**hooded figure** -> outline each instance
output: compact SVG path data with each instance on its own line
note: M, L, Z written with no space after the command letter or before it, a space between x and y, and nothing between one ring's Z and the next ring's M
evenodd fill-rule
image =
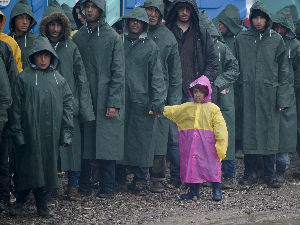
M23 70L27 67L28 63L28 59L29 53L31 50L33 46L36 35L31 31L33 28L37 23L34 15L32 11L31 7L26 0L21 0L17 3L16 3L14 7L13 7L10 15L9 28L10 31L8 35L14 38L17 42L21 50L21 55ZM28 30L18 37L15 32L15 20L17 16L21 15L23 14L27 14L31 19L31 21Z
M65 14L68 18L71 25L71 27L72 31L77 30L77 26L73 17L72 10L67 4L63 3L61 6L61 7L64 11Z
M71 91L65 79L56 70L58 63L57 55L48 41L46 37L37 37L34 45L29 54L28 61L29 66L17 77L12 93L13 99L13 104L11 112L10 130L14 143L17 148L15 152L15 162L17 174L17 191L22 191L28 189L44 187L53 188L58 188L57 163L57 151L60 144L70 144L73 131L73 104ZM51 64L47 69L41 70L34 62L34 54L42 51L47 51L51 53Z
M235 114L234 93L233 84L238 80L239 76L239 72L238 63L229 47L225 43L221 41L223 38L219 31L215 26L204 10L199 13L200 24L205 28L206 28L214 40L215 48L218 55L219 67L219 74L216 79L214 84L217 86L220 91L218 94L218 98L217 105L219 106L223 116L225 120L228 131L228 147L226 157L222 162L222 170L224 178L225 178L222 182L222 186L231 187L236 182L231 179L236 177L234 160L235 158ZM226 165L230 163L230 167Z
M82 12L81 6L80 6L82 2L82 0L79 0L75 5L72 10L72 14L74 19L75 24L76 22L77 29L75 30L78 30L85 24L82 22L86 19L83 18L85 18L84 14Z
M68 148L62 148L60 151L61 167L62 171L81 171L81 134L79 125L95 119L94 117L93 108L89 86L82 59L78 48L70 38L71 27L68 18L64 15L61 7L56 1L52 1L46 10L43 18L41 21L39 28L40 33L46 36L49 40L57 54L61 62L57 69L66 80L69 85L73 95L74 107L74 134L72 140L72 145ZM49 31L49 27L52 22L56 22L62 26L62 29L56 41L53 40Z
M294 32L299 42L300 38L300 21L298 17L298 11L296 5L292 4L294 5L289 5L284 7L282 10L284 10L288 8L289 10L290 8L290 11L295 28L295 32Z
M5 34L2 32L5 26L6 20L6 18L4 14L0 11L0 40L6 42L11 47L13 55L17 65L18 71L20 73L23 71L21 57L21 51L17 43L13 38L6 34Z
M126 86L125 101L126 105L125 130L125 147L124 164L139 167L150 167L153 165L154 153L154 146L151 145L154 137L153 132L155 117L148 114L149 110L156 112L161 112L163 108L166 96L164 77L164 75L162 71L160 54L159 49L153 40L150 39L147 34L149 21L148 16L144 8L138 7L123 17L124 31L124 42L126 69ZM144 23L143 28L144 30L138 38L134 39L129 36L129 19L135 19Z
M295 93L298 93L297 100L299 104L299 92L296 91L299 90L300 78L300 43L296 38L294 24L291 16L291 12L289 8L285 7L285 8L281 10L272 16L273 27L276 31L278 25L282 26L286 29L286 33L282 37L285 43L285 46L288 53L289 66L290 78L289 82L291 87L290 90L290 94L292 101L292 105L287 109L281 112L280 119L280 135L279 152L281 153L296 152L297 136L297 118L296 102ZM286 167L286 163L280 162L282 163L277 164L277 171L284 171ZM278 162L280 157L277 155L277 160Z
M275 179L274 164L274 155L279 151L279 134L280 112L283 108L290 107L293 100L290 93L288 58L284 42L280 35L271 29L271 20L270 15L263 4L258 1L253 4L250 11L251 28L246 31L240 32L236 39L235 46L236 57L239 63L240 72L239 87L241 91L241 96L243 135L243 149L245 156L245 170L243 184L256 182L257 176L257 159L255 155L263 155L265 163L265 180L269 187L280 187ZM264 18L265 26L261 22ZM261 23L256 22L259 19Z
M206 75L210 81L213 84L218 74L218 58L213 46L213 42L207 30L199 25L198 10L197 3L193 0L175 0L172 4L169 12L166 19L166 25L174 34L176 38L178 43L182 69L182 88L185 98L189 96L187 92L188 87L191 82L196 79L202 74ZM182 5L188 6L191 12L190 23L191 24L184 40L183 39L182 30L176 25L178 11ZM217 91L216 86L212 85L212 101L215 102L217 101Z
M228 31L224 34L222 34L225 40L225 42L233 52L234 48L234 44L235 38L242 29L242 25L240 16L239 9L235 6L231 4L228 4L221 12L217 17L217 21L226 26L227 30Z
M101 181L100 183L101 189L105 189L111 193L112 192L114 180L115 160L122 160L124 155L124 117L125 107L124 102L125 68L124 49L121 37L105 22L105 14L106 6L104 0L93 0L91 1L85 1L81 4L84 9L87 4L93 4L96 9L101 11L100 17L96 23L95 27L91 29L89 25L89 21L73 36L73 40L77 45L81 54L90 86L90 90L92 98L93 107L96 119L94 122L90 122L84 126L84 146L83 159L98 159L103 161L99 164ZM117 112L113 117L108 116L110 111Z

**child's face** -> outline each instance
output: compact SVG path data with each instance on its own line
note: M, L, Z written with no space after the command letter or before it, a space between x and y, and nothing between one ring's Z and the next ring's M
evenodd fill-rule
M205 97L205 93L201 91L197 88L193 88L192 91L193 89L193 96L194 102L199 103L203 102L202 101Z
M48 68L50 64L51 60L51 53L47 51L41 51L43 52L39 52L35 54L34 55L34 59L36 66L43 70Z

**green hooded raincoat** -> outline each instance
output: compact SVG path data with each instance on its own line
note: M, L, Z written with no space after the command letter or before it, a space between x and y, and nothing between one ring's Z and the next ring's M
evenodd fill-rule
M63 27L60 39L58 42L54 43L50 42L54 48L59 58L61 63L59 64L57 69L66 80L72 92L74 101L73 105L74 109L74 131L72 139L72 145L67 148L60 148L60 154L61 170L66 171L70 170L73 171L81 171L81 134L79 124L95 120L94 115L89 85L81 56L78 48L74 42L69 39L71 31L70 24L67 17L63 14L63 10L57 2L53 0L46 10L43 18L41 21L39 29L40 33L48 37L47 24L53 21L60 21Z
M92 100L96 121L84 125L84 150L83 157L87 159L122 160L124 153L124 114L125 110L124 101L125 69L124 49L121 38L105 21L105 0L92 0L93 3L102 10L102 14L97 25L93 31L87 25L83 25L79 31L73 37L73 41L77 44L84 63L87 76L89 81ZM107 107L118 108L119 110L118 114L113 118L106 118L106 111ZM86 1L82 3L84 5Z
M58 63L57 55L48 41L46 37L37 37L28 59L29 65L17 78L12 91L13 103L11 112L10 129L14 143L17 147L14 153L15 157L17 187L18 191L27 189L43 187L54 188L58 187L57 162L57 152L59 145L65 143L70 144L73 131L73 103L71 90L63 77L55 70ZM34 54L44 50L49 51L52 57L50 66L46 69L42 70L35 65L33 59Z
M250 12L250 20L251 22L253 10L259 10L267 15L268 18L265 30L261 33L251 25L250 29L246 31L240 32L236 39L235 46L236 57L239 63L240 75L239 84L242 91L242 97L241 101L243 121L243 149L245 154L260 154L265 155L278 153L279 147L279 130L280 114L279 107L290 107L292 100L289 89L289 69L287 53L284 42L280 35L271 29L271 21L269 13L261 2L257 1L252 6Z

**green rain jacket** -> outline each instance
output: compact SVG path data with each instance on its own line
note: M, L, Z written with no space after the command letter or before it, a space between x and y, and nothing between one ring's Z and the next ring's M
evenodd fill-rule
M182 91L182 75L180 58L179 56L177 40L175 38L173 34L166 26L161 23L164 11L163 4L163 0L146 0L143 7L145 8L150 7L154 7L158 9L161 15L161 18L157 25L149 28L148 37L152 39L157 45L159 47L161 62L164 78L167 97L166 100L166 105L176 105L181 104ZM158 117L155 121L154 141L155 149L155 155L165 155L167 152L168 135L169 131L169 125L170 121L163 117Z
M297 114L296 105L295 88L299 89L300 71L300 43L296 38L294 24L291 16L291 12L289 8L284 8L274 15L272 16L273 26L279 24L287 28L287 32L283 39L285 43L286 49L288 53L289 66L290 76L290 80L289 80L291 88L289 89L291 90L290 94L292 99L293 99L291 107L288 108L281 112L280 123L280 152L295 152L297 143ZM296 97L299 99L299 96Z
M105 0L91 0L103 12L95 29L91 30L87 25L83 25L79 31L73 37L73 41L77 44L84 63L86 72L90 85L92 100L96 121L90 122L84 126L84 149L83 158L89 159L122 160L124 153L124 124L125 100L124 102L125 68L124 49L121 37L105 22ZM107 118L105 115L108 107L120 109L118 113L114 118ZM86 1L82 3L84 5Z
M74 132L71 146L67 148L60 148L60 154L61 170L66 171L70 170L73 171L81 171L81 134L79 124L95 120L89 86L83 62L78 48L74 42L69 39L71 31L70 24L67 17L63 13L62 9L56 1L52 1L46 10L43 18L41 21L39 28L40 33L48 37L47 24L53 21L61 21L63 29L63 33L62 33L59 41L55 43L50 42L54 48L59 58L61 63L59 64L57 69L66 80L71 90L74 97L73 99L74 115Z
M32 11L31 7L26 0L20 0L12 9L10 16L9 27L10 31L8 35L9 35L14 38L17 42L21 50L21 57L23 69L25 69L28 65L28 60L29 54L32 49L36 36L32 31L33 27L37 24L35 17ZM15 27L14 21L17 16L22 14L26 14L30 16L31 18L31 22L30 24L27 32L20 36L16 36L15 31L14 33Z
M164 75L162 71L159 49L153 40L147 37L148 21L148 17L144 8L139 7L123 17L124 29L124 42L126 69L126 108L125 131L125 147L124 164L133 166L146 167L152 167L154 156L153 135L155 116L149 114L149 110L156 112L161 112L163 109L164 103L166 96L164 79ZM128 35L128 19L136 19L144 22L146 29L137 39L133 40Z
M235 160L235 114L234 93L233 84L238 80L239 76L239 72L238 63L236 59L233 55L230 49L226 44L222 42L222 36L217 28L210 19L205 11L201 11L199 14L199 21L202 26L207 29L207 30L214 40L215 48L218 55L219 67L219 74L216 79L214 83L218 88L221 91L225 89L226 94L218 93L218 98L217 105L219 106L223 116L226 122L228 133L228 146L225 160Z
M73 103L71 91L65 79L55 70L58 63L58 59L56 54L46 37L37 37L28 59L29 65L16 79L12 92L13 102L9 124L11 135L16 146L14 154L16 168L18 191L34 188L44 187L53 188L58 188L57 161L57 152L59 145L65 143L70 144L73 131ZM44 50L49 51L52 56L51 64L47 69L43 70L39 69L34 63L33 58L34 54Z
M246 31L240 32L236 39L235 45L236 57L239 63L240 75L239 84L242 91L242 96L241 101L243 121L243 149L245 154L260 154L265 155L278 153L279 147L279 130L280 114L279 107L290 107L292 99L289 90L289 69L287 53L284 42L280 35L271 29L271 21L270 16L264 5L258 1L253 4L250 11L250 20L251 22L253 10L260 10L268 16L266 28L262 33L258 31L251 25L250 29Z

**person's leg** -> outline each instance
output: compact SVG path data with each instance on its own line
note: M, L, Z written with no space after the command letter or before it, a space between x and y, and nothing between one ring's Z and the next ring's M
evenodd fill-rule
M280 185L277 180L275 174L275 155L273 154L271 155L263 155L264 169L264 175L265 181L268 186L268 187L275 188L279 188L280 186Z
M259 157L256 155L249 154L245 154L244 157L244 164L245 168L244 171L244 175L242 179L238 182L242 185L251 185L257 183L257 173L258 167L257 165Z
M228 189L235 188L236 186L236 172L235 161L233 160L222 160L222 185L223 189Z
M213 191L213 201L220 201L222 200L222 196L221 183L215 182L212 183Z
M195 200L199 198L199 190L200 184L198 183L189 183L189 186L190 188L188 193L180 195L180 198L186 200L191 199Z
M151 192L158 193L160 193L164 191L164 187L162 183L165 179L166 161L166 156L164 155L155 155L154 158L154 160L152 168L151 167L150 171L151 187L150 188Z
M9 201L10 196L9 189L10 178L9 175L9 169L8 150L8 143L7 130L3 128L2 136L0 140L0 212L4 210L6 207Z
M81 164L81 171L79 179L79 192L84 194L88 194L91 193L92 189L91 188L91 180L90 182L91 176L91 170L90 161L88 160L82 159Z
M148 167L142 167L132 166L131 169L132 173L133 171L134 176L132 181L128 188L135 193L138 194L142 195L146 193L147 191L147 177L149 169Z
M79 184L80 171L69 171L68 174L68 199L72 201L75 201L80 200L80 197L78 192Z
M31 189L26 189L28 190L16 191L16 200L13 204L9 209L9 213L11 216L15 216L22 215L23 213L23 207L26 201L28 196L31 191Z
M50 216L50 212L51 212L47 205L48 201L48 198L50 191L46 189L48 188L42 187L41 188L37 188L33 189L33 193L35 198L37 211L38 215L44 217Z
M108 197L112 195L114 190L115 175L116 161L114 160L98 160L99 172L99 182L100 180L99 187L99 197L104 198Z

